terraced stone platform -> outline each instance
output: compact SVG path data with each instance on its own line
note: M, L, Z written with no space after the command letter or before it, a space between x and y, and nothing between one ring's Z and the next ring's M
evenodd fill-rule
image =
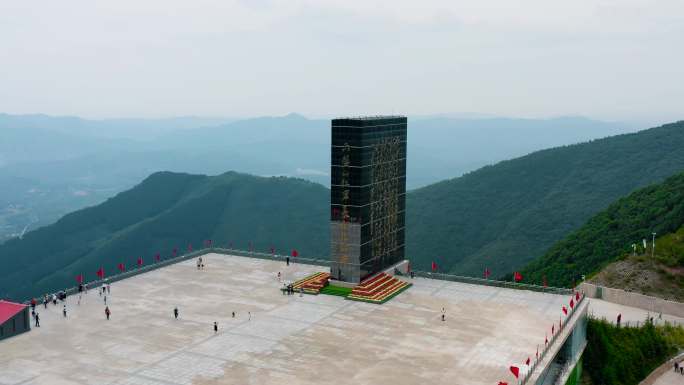
M347 299L378 304L382 304L386 302L403 291L411 286L411 283L402 280L398 278L385 273L380 273L376 275L356 286L347 298Z

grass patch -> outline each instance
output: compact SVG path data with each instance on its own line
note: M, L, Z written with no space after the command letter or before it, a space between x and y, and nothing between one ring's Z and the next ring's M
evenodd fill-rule
M339 286L334 286L329 284L320 290L320 294L324 294L345 297L352 293L352 288L343 287Z

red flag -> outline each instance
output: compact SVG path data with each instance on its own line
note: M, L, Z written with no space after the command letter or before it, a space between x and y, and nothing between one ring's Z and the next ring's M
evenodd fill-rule
M507 384L509 383L505 382L500 381L498 384L499 385L509 385Z
M519 378L519 368L515 366L510 366L510 370L516 378Z
M141 257L139 257L137 261L138 266L142 266L143 264L143 258Z
M101 279L103 278L105 274L103 269L101 266L100 269L96 272L97 276Z
M515 272L514 274L514 278L516 282L520 282L523 278L522 276L519 272Z
M580 299L580 293L578 292L575 293L575 298L578 303Z
M484 278L487 279L488 279L491 273L489 269L487 268L485 268L484 273Z
M569 304L571 308L575 308L574 307L575 304L573 299L572 298Z
M525 363L528 367L530 364L530 357L528 357Z
M118 265L118 269L122 272L126 271L125 270L125 265L123 263L119 263Z
M568 313L568 311L566 307L564 306L562 306L562 310L565 315L569 314Z
M437 264L433 261L431 265L431 268L433 272L436 272L437 268Z
M160 255L158 252L155 256L155 259L158 263L160 260Z
M83 281L83 276L84 275L80 274L76 276L76 279L77 283L81 284Z
M292 257L297 257L298 255L298 253L296 249L293 249L292 254L291 252Z

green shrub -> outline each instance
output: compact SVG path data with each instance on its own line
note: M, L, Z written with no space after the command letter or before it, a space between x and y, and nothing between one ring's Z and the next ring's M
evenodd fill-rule
M677 352L684 342L684 328L677 326L656 326L647 322L639 327L617 327L604 320L590 319L587 326L587 336L588 342L583 361L583 368L591 379L592 383L604 385L636 385Z

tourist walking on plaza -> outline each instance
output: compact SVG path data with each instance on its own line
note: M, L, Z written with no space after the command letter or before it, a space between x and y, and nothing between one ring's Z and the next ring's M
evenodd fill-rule
M290 262L290 257L288 257L290 256L286 257L286 266L289 266Z
M36 313L35 316L35 327L40 327L40 320L39 313Z
M53 293L52 295L52 299L53 305L55 305L56 307L57 303L57 295Z
M674 363L674 371L677 372L678 372L679 368L679 364L676 360Z
M48 300L48 296L46 293L43 298L43 300L44 308L47 309Z
M106 319L109 320L110 318L111 311L110 310L108 307L109 306L106 306L105 311Z
M213 325L214 333L216 334L218 330L218 326L216 320Z
M65 304L63 307L63 317L66 318L67 316L67 309Z
M251 312L248 312L248 320L251 320Z
M108 282L106 286L107 292L109 294L111 294L111 286Z
M177 307L175 307L173 311L175 319L178 319L179 313L179 311Z
M234 310L232 313L232 318L235 318L236 314Z

